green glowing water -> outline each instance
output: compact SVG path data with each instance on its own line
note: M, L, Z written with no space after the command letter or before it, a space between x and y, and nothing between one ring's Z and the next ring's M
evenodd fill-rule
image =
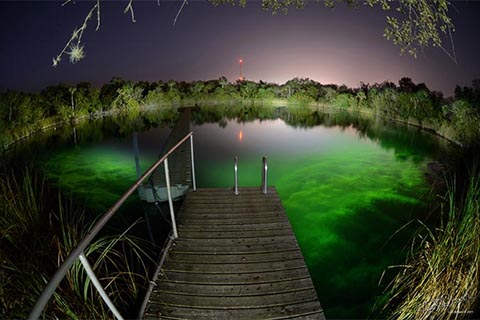
M99 212L111 206L114 202L135 180L135 168L132 164L132 156L113 148L105 148L87 147L85 148L78 148L51 155L44 165L44 168L48 174L49 178L57 182L62 188L72 192L78 197L85 199L92 199L92 195L97 195L88 205L90 209L97 209Z
M307 130L296 130L278 121L242 125L231 122L229 132L214 126L197 130L208 130L208 136L216 137L218 150L214 157L209 156L216 147L209 145L203 148L209 152L202 152L202 142L199 142L199 183L203 186L229 186L232 182L232 160L220 150L226 146L236 151L239 156L239 174L240 186L255 186L260 184L261 156L265 154L269 159L269 172L270 184L276 186L291 222L328 318L364 318L370 315L375 296L382 292L377 284L383 271L387 266L402 262L405 253L401 251L411 235L411 229L406 229L390 240L391 236L407 222L425 212L429 188L423 176L428 159L420 160L420 155L413 153L395 153L394 149L386 150L377 143L367 139L359 139L353 130L341 132L338 128L327 129L318 127ZM242 130L245 137L241 143L231 134ZM211 163L207 167L200 163Z
M441 148L430 136L416 130L389 127L375 121L363 121L347 118L338 122L335 117L317 114L307 127L304 118L270 116L271 120L243 122L221 118L220 125L203 119L194 125L197 180L200 187L220 187L233 186L233 156L239 156L239 186L260 186L261 156L268 156L269 184L277 188L298 240L322 304L328 318L364 318L370 316L375 299L383 290L377 285L382 272L387 266L401 263L405 257L404 248L412 234L412 228L399 229L411 219L424 217L428 212L427 205L430 188L424 177L428 163L436 158ZM73 146L72 139L65 139L62 146L39 158L49 177L58 182L62 189L70 191L85 202L90 210L100 212L110 206L136 178L132 139L127 133L123 136L88 140ZM161 128L150 128L138 134L142 170L154 161L169 132Z

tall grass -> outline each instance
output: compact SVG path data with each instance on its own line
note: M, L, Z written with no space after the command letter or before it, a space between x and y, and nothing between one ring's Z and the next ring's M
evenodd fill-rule
M53 273L76 245L86 234L92 224L85 221L85 212L64 199L59 192L49 188L44 179L28 171L17 179L13 173L2 175L0 179L0 305L2 318L26 318L29 312ZM148 276L145 261L149 259L149 252L143 249L140 240L128 235L129 228L120 235L99 237L84 251L97 276L117 308L127 316L134 304L138 303L142 289L147 283ZM112 318L110 313L101 300L78 260L70 270L45 309L44 318Z
M388 301L386 308L393 310L389 316L394 319L461 319L473 316L478 303L479 293L480 259L480 177L477 173L472 175L466 191L460 195L454 182L449 186L449 190L444 200L443 210L444 214L442 223L438 228L431 230L425 227L426 232L424 236L419 236L418 250L413 250L405 265L399 266L401 270L392 281L388 289Z

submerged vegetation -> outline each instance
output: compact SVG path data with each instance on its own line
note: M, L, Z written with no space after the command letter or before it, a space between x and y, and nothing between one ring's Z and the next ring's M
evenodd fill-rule
M0 307L2 318L26 318L31 309L54 272L82 238L86 235L91 224L86 221L85 211L75 206L57 191L51 189L43 178L27 169L21 176L12 172L2 174L0 178ZM139 302L146 286L148 269L146 263L149 259L148 246L143 245L139 239L126 234L128 230L117 236L105 235L93 241L84 253L89 260L95 273L113 301L123 314L129 314L131 308ZM111 318L110 311L101 301L98 293L91 283L78 259L57 289L44 312L45 318Z

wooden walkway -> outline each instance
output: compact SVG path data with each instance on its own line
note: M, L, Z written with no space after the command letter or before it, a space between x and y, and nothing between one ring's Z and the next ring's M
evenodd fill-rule
M170 248L143 316L148 319L325 319L311 279L286 214L275 189L270 187L267 195L262 194L259 188L241 188L238 196L234 195L231 189L202 189L188 193L177 219L179 237Z

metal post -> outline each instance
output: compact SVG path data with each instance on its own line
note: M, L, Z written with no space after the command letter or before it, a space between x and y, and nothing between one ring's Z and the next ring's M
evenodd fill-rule
M123 318L110 299L99 282L92 269L87 259L84 254L84 253L79 254L79 258L82 264L86 271L88 276L97 290L104 301L117 319L122 320L123 320Z
M267 194L268 190L268 171L267 158L264 156L262 160L263 167L262 170L262 183L261 187L262 191L263 194Z
M137 179L141 177L142 172L141 170L139 156L138 137L137 132L135 132L132 134L133 146L134 151L135 165L136 169Z
M77 140L76 127L73 127L73 132L74 144L76 147L77 143Z
M234 159L234 194L237 195L239 194L238 187L238 156L235 156Z
M176 224L174 212L172 197L170 187L170 181L168 165L168 158L165 158L164 164L165 170L165 175L167 191L171 219L174 238L178 238L178 234Z
M193 140L193 135L191 135L190 138L191 159L191 167L192 177L193 191L196 191L196 183L195 172L194 157Z

